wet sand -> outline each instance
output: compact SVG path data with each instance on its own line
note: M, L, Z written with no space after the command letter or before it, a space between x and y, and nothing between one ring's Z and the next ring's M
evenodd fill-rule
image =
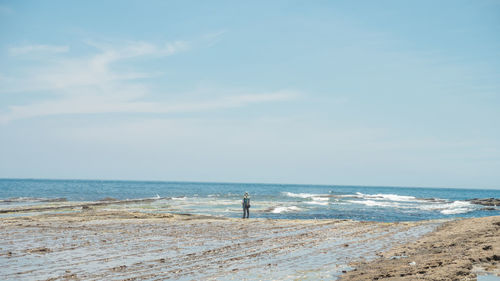
M364 258L376 258L375 253L388 249L395 245L406 243L434 229L440 223L432 222L395 223L360 222L347 220L300 220L234 219L195 215L161 214L152 214L119 210L94 209L90 208L76 212L0 218L0 274L3 280L157 280L167 279L184 280L267 280L272 279L335 280L344 272L350 270L349 263Z
M452 221L428 221L401 223L362 222L347 220L301 220L237 219L195 215L138 212L125 209L106 209L107 204L81 205L64 202L42 207L41 211L46 211L53 207L54 212L33 215L34 208L17 209L0 219L0 275L2 280L233 280L336 280L342 276L343 280L475 280L475 272L479 270L498 271L498 260L500 217Z

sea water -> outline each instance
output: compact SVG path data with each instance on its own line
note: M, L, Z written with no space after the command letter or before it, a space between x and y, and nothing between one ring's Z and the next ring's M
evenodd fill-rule
M220 183L129 181L64 180L15 179L0 179L0 209L4 209L64 200L71 201L96 201L105 198L112 198L120 200L146 198L156 198L153 202L108 206L108 208L126 208L149 212L167 212L201 214L230 217L240 217L242 213L241 202L244 192L249 192L251 199L250 217L285 219L346 219L389 222L398 221L411 221L460 217L478 217L500 215L500 206L489 207L470 203L467 199L480 198L500 198L500 190L432 188L385 187L381 186L301 185L276 184Z

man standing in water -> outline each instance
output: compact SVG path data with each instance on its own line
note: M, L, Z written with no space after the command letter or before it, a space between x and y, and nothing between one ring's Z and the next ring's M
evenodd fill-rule
M243 212L243 218L249 218L250 199L248 192L245 192L244 197L242 202Z

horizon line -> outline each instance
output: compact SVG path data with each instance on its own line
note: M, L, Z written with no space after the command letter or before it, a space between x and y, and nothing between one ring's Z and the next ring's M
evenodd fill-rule
M236 184L259 185L284 185L307 186L327 186L358 187L365 187L374 188L378 187L399 188L412 188L435 189L456 189L479 190L499 190L500 192L500 187L493 187L489 188L481 187L476 188L468 187L458 187L428 186L411 186L389 185L367 185L345 184L315 184L311 183L307 184L295 183L284 183L262 182L243 182L233 181L235 182L227 181L200 181L178 180L149 180L127 179L96 179L74 178L8 178L0 177L0 180L35 180L58 181L97 181L120 182L147 182L154 183L152 182L173 183L189 183L204 184L202 183L211 184Z

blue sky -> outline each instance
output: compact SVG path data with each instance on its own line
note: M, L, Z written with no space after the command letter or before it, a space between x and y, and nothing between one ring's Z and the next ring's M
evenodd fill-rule
M0 177L167 180L449 187L500 188L500 1L153 1L0 1Z

